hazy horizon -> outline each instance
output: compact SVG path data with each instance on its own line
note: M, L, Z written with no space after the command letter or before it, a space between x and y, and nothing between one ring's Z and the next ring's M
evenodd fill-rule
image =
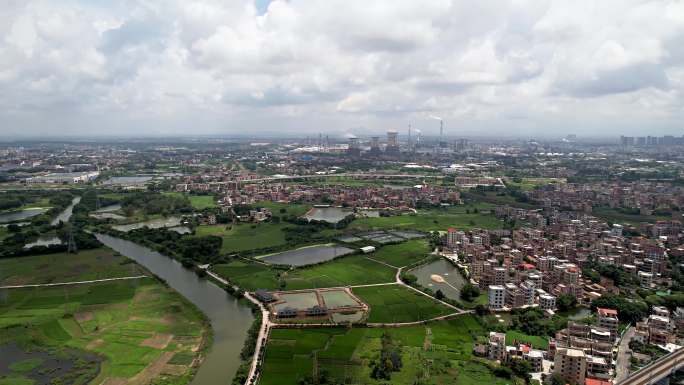
M441 118L449 137L488 137L553 138L573 134L587 138L684 135L684 5L681 1L646 2L642 1L513 1L499 2L435 1L428 2L400 1L212 1L21 1L10 0L0 12L0 56L0 126L1 140L71 137L151 137L309 135L381 134L391 129L405 135L409 124L426 135L437 135Z

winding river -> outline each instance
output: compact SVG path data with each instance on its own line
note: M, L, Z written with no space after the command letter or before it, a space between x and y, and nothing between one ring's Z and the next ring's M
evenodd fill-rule
M249 307L241 305L236 299L208 280L198 278L194 272L185 268L177 261L152 250L129 241L98 233L97 239L105 245L118 252L134 260L167 282L170 286L197 306L210 320L214 333L213 345L193 380L192 385L212 385L220 383L229 383L236 372L241 362L239 357L249 328L253 320L253 316Z
M63 211L55 218L52 220L51 225L54 226L58 225L61 222L67 223L72 215L74 206L79 203L81 199L80 195L77 197L73 198L72 203Z

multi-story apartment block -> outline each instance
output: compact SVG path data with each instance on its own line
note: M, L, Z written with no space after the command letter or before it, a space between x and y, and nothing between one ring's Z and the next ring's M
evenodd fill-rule
M505 295L506 291L504 287L499 285L489 285L488 291L489 307L492 309L502 309L505 305Z
M554 361L554 373L558 374L569 384L584 384L586 375L587 363L587 358L584 351L578 349L564 348L558 348L555 354Z

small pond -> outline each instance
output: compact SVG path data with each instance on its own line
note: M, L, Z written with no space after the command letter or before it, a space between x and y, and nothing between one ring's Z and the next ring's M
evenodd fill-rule
M146 227L153 229L168 227L175 227L180 225L181 221L181 217L169 217L167 218L162 218L150 220L142 222L124 225L120 225L112 226L113 229L120 231L125 232Z
M460 300L460 290L467 282L458 269L445 259L440 260L418 267L409 271L409 273L415 275L419 284L434 291L441 290L444 295L448 298L456 300Z
M151 176L121 176L119 177L112 177L102 183L105 185L124 185L139 184L143 184L153 179Z
M58 237L54 236L40 236L36 241L29 243L27 243L24 247L24 249L29 249L35 247L42 246L46 246L58 245L62 244L62 242Z
M93 379L99 371L91 369L99 367L101 359L96 355L69 349L61 349L58 354L40 350L26 351L13 343L0 345L0 378L6 377L15 379L15 383L9 380L8 384L20 384L49 385L59 383L69 383L79 376L86 376L82 379L85 384Z
M109 219L116 220L124 220L127 218L126 217L115 213L109 212L94 212L96 213L92 213L88 216L98 219L103 220Z
M325 305L329 309L334 309L348 307L357 307L361 305L348 293L344 290L329 290L327 291L321 291L320 293Z
M346 255L354 252L354 250L350 248L334 245L316 245L283 252L263 257L262 261L272 264L277 264L295 266L303 266L328 261L340 256Z
M312 291L311 292L280 294L279 293L278 297L286 302L274 305L274 309L277 311L287 308L292 308L300 310L305 310L314 306L319 305L319 302L316 293Z
M353 212L341 208L331 207L324 207L320 208L318 207L312 209L304 215L304 218L311 220L324 221L330 223L336 223L340 221Z
M18 211L14 211L2 213L0 213L0 223L6 223L23 220L36 216L45 212L49 209L45 208L32 208L30 209L26 209Z
M185 226L176 226L178 227L174 227L168 228L168 230L176 232L180 234L188 234L192 232L191 229Z
M100 213L116 211L122 208L121 204L112 204L114 205L109 205L102 207L99 209L94 212Z
M360 321L364 315L364 311L355 311L357 312L343 313L332 313L332 321L336 323L341 323L348 322L352 323Z

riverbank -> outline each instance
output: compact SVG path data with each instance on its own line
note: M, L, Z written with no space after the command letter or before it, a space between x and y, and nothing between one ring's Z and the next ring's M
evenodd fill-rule
M233 297L228 295L226 291L209 280L200 277L192 270L185 268L176 260L145 247L126 240L99 233L97 237L102 243L139 263L151 272L163 280L171 287L196 306L209 319L213 332L213 346L207 350L203 363L198 369L191 383L195 385L212 385L226 378L232 378L237 372L242 362L240 356L245 339L254 319L251 309Z
M3 298L0 302L0 350L9 349L15 353L2 359L10 363L6 366L0 364L0 377L8 378L17 383L40 382L44 372L49 371L51 380L68 383L76 376L93 383L117 383L132 381L153 381L163 373L170 383L188 383L200 365L212 340L211 328L208 320L200 310L161 281L150 277L149 272L146 276L107 278L86 282L82 281L52 283L5 288ZM22 280L23 271L14 271L9 279ZM116 266L122 257L112 257L109 262ZM12 368L27 367L30 360L30 369L19 371ZM67 278L56 270L56 279ZM60 370L54 371L52 366L59 364Z

